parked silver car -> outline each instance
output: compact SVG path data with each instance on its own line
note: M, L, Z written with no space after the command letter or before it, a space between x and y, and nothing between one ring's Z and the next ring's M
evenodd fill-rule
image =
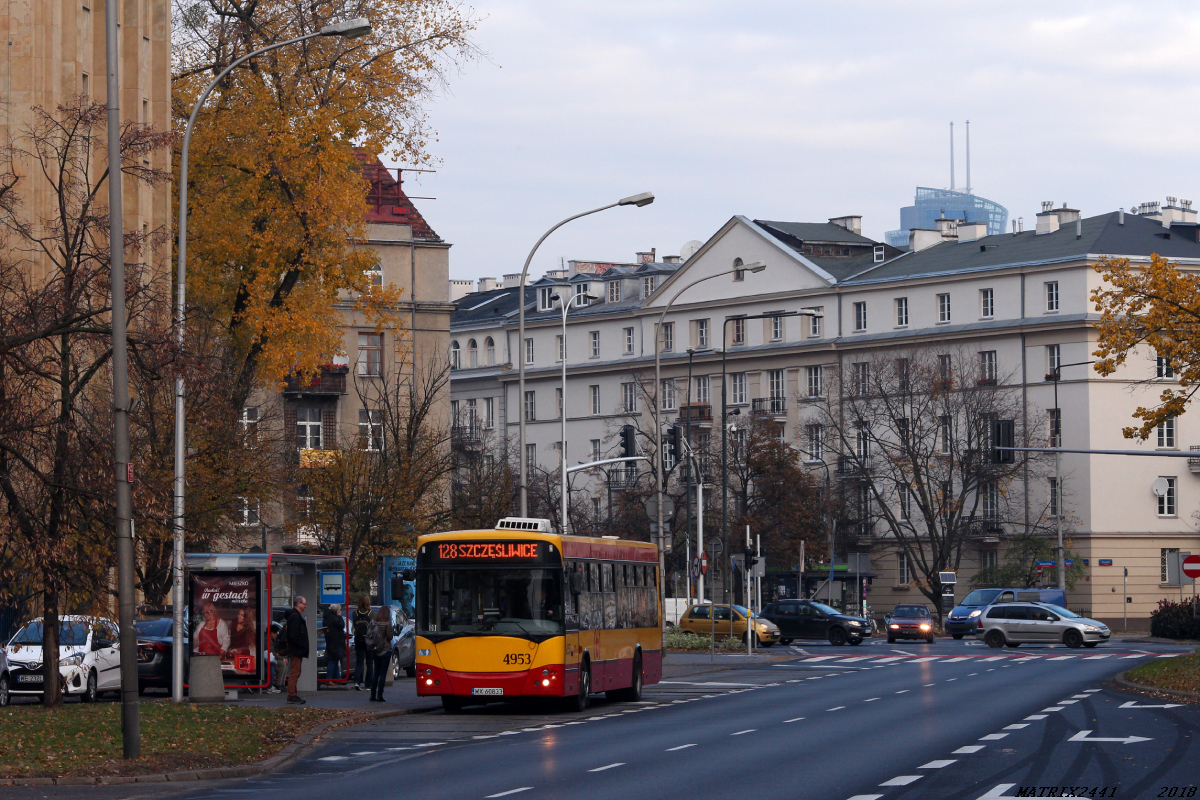
M995 649L1005 646L1014 648L1024 643L1061 643L1073 648L1092 647L1109 639L1112 633L1107 626L1097 621L1081 617L1060 606L1046 603L1008 603L992 605L978 620L975 632L976 637Z

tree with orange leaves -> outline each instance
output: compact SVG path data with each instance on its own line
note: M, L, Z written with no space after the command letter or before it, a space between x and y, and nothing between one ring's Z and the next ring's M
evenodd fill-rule
M1123 428L1124 437L1146 440L1165 420L1183 415L1197 388L1200 377L1200 274L1180 270L1177 264L1154 254L1149 264L1133 266L1127 258L1104 258L1095 266L1105 282L1103 286L1092 291L1092 299L1102 316L1097 328L1099 334L1095 370L1102 375L1112 375L1137 349L1150 348L1173 372L1179 387L1161 390L1158 404L1150 407L1139 406L1132 416L1142 421L1142 425Z

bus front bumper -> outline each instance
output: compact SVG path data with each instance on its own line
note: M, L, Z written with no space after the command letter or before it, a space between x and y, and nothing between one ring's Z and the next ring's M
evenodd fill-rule
M426 663L417 663L417 695L422 696L450 695L483 699L526 696L564 696L564 667L556 664L540 666L523 671L496 673L453 672Z

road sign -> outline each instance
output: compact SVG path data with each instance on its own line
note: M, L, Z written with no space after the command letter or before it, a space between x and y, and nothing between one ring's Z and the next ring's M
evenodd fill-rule
M1188 577L1194 579L1200 577L1200 555L1190 555L1182 561L1182 571Z
M657 496L652 496L645 502L645 507L648 517L652 520L657 520L658 512ZM663 500L663 515L664 519L671 517L674 513L674 501L668 496L664 495Z
M704 576L707 572L707 568L708 558L707 552L702 552L700 558L700 574Z
M693 579L698 578L701 574L701 561L699 557L693 558L691 574Z
M1098 560L1099 566L1113 566L1113 559L1109 558L1108 559L1102 558Z

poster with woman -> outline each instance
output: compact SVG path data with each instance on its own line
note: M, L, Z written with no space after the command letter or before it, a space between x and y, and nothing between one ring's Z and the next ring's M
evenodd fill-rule
M258 680L262 666L260 655L262 646L257 620L259 596L259 574L255 572L206 572L192 573L190 591L192 617L191 644L191 655L215 655L221 658L223 673Z

